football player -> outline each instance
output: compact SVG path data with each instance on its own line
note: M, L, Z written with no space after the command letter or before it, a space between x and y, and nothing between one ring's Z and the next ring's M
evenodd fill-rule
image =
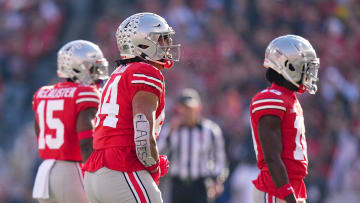
M266 50L264 62L264 67L267 68L266 79L272 84L268 88L258 93L254 96L250 105L250 111L251 125L254 147L257 158L257 163L260 173L257 178L253 183L255 187L254 194L254 203L273 203L278 202L297 203L304 203L307 197L305 185L303 180L307 174L308 161L307 154L307 146L305 134L304 118L302 108L296 96L296 93L302 93L307 91L311 94L315 94L317 89L319 62L315 51L309 41L299 36L293 35L285 35L277 38L270 42Z
M57 73L60 78L66 78L65 82L56 83L55 85L45 86L41 87L33 96L33 109L35 113L35 129L37 137L39 153L41 158L44 159L38 170L33 191L33 197L39 200L40 203L48 203L55 202L59 203L78 202L88 202L86 195L84 191L79 163L85 162L92 152L93 121L100 101L100 94L96 87L96 82L107 79L108 75L108 62L104 57L102 52L98 46L91 42L83 40L76 40L66 44L58 51L57 66Z
M148 202L157 203L163 202L160 191L157 185L160 177L166 175L169 165L166 156L159 155L156 140L164 120L165 92L165 85L164 78L161 72L164 68L171 68L174 62L179 60L179 44L173 45L172 38L175 32L162 17L152 13L137 13L124 20L117 29L116 38L121 58L118 62L118 67L111 75L102 92L100 105L96 117L96 125L93 145L94 151L84 166L85 171L85 190L89 200L93 203L107 202L142 203Z

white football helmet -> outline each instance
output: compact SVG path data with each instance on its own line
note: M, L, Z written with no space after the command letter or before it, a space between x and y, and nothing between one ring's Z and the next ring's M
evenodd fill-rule
M311 94L315 94L317 90L318 74L318 70L320 66L320 61L318 57L317 59L316 53L309 41L299 36L295 35L286 35L273 39L267 47L265 54L264 65L265 68L271 68L283 76L286 80L290 82L294 85L299 88L299 92L303 92L307 91Z
M57 73L60 78L69 78L80 84L89 85L93 83L98 80L104 80L108 78L108 61L104 57L102 52L99 47L95 44L91 42L83 40L76 40L70 42L66 44L58 51L57 66Z
M175 32L167 23L165 19L160 16L153 13L137 13L127 18L121 23L116 32L116 39L120 54L122 60L129 59L137 57L141 57L147 60L158 61L179 61L180 55L180 44L173 44L172 37L175 33Z

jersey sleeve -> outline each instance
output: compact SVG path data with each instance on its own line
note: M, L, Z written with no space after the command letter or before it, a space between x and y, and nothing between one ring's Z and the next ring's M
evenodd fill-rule
M76 95L75 100L76 112L80 112L87 108L95 108L97 109L100 102L100 94L98 90L94 87L90 86L81 86L83 87L79 87Z
M159 99L159 101L164 90L164 80L163 76L159 70L152 66L148 64L142 63L128 72L127 74L128 82L130 93L131 98L139 91L144 91L154 93Z
M260 93L254 97L251 103L250 108L250 112L253 118L257 121L263 116L266 115L272 115L277 116L282 120L285 114L286 110L286 104L284 98L280 96L273 93Z

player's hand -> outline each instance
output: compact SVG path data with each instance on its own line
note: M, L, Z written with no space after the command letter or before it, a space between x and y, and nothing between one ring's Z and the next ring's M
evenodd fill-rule
M222 194L224 190L224 188L223 184L216 181L214 182L210 185L207 186L207 195L210 200L214 200Z
M297 203L297 201L295 196L293 193L291 194L287 196L286 196L284 200L287 202L285 203Z
M160 177L161 177L165 176L168 172L168 170L170 166L170 162L167 157L166 155L159 155L160 171Z

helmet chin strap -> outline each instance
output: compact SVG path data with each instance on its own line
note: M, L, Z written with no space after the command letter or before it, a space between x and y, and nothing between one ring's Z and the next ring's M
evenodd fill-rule
M302 94L306 92L306 88L305 85L301 84L298 89L297 92Z
M152 59L145 55L146 56L142 56L145 54L141 54L143 55L140 57L142 57L146 60L156 64L158 64L167 69L169 69L173 67L174 63L173 61L169 60L164 60L164 62L159 61L155 60Z
M301 79L300 77L301 84L299 84L298 89L298 91L297 92L302 94L306 92L307 88L306 87L303 83L304 77L304 68L303 66L302 72Z

